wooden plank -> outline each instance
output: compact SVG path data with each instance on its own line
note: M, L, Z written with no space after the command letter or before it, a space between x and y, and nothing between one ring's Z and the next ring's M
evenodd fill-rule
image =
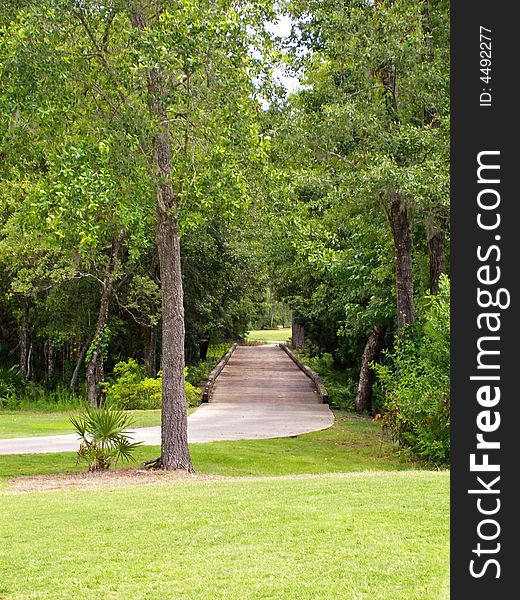
M220 373L216 381L209 402L216 403L239 404L274 404L297 407L306 404L320 404L322 399L313 380L309 378L308 374L301 370L279 346L273 345L262 346L239 346L225 367Z

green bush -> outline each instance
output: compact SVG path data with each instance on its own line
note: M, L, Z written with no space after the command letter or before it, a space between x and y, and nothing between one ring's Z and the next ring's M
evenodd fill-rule
M146 377L143 368L136 360L131 358L116 364L113 371L114 379L103 384L108 404L126 410L143 410L160 408L162 400L162 379L160 371L156 378ZM188 406L195 406L200 403L201 391L186 380L185 387ZM188 371L185 370L185 377Z
M185 373L186 381L190 383L194 386L198 386L204 383L208 378L210 373L217 365L224 355L231 347L231 342L222 342L220 343L210 344L207 354L206 361L200 362L194 365L190 365Z
M302 361L319 375L329 395L329 402L331 407L346 410L353 410L357 384L348 372L334 368L333 356L329 353L324 353L319 356L311 356L306 352L304 353L300 352L296 353L301 357Z
M450 457L450 298L449 279L443 276L438 296L427 296L427 304L418 326L407 331L397 341L395 350L391 353L385 353L389 363L382 365L374 365L378 376L386 392L385 411L382 417L383 425L387 427L400 445L429 462L441 466L449 463Z
M198 388L193 385L185 379L185 391L186 395L187 405L191 407L197 406L200 404L202 397L202 391ZM188 378L188 366L185 369L185 378Z
M131 438L126 431L133 425L133 421L121 410L105 407L97 409L88 409L76 417L71 417L70 421L81 440L81 444L77 454L77 461L84 460L89 464L89 471L105 470L120 460L130 460L134 451L143 442L131 442Z

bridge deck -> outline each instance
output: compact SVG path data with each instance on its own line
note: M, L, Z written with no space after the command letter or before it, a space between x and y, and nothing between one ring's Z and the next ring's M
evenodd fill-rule
M263 346L241 346L236 349L229 361L217 379L209 402L219 403L221 402L242 404L246 403L307 404L313 404L320 403L320 397L311 379L305 375L284 351L277 346L271 345Z

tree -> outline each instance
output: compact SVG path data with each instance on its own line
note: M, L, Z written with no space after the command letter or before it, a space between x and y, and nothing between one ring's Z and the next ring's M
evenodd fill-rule
M39 108L43 127L32 133L47 141L58 131L68 138L71 127L78 136L108 144L110 156L130 177L113 214L113 222L132 220L144 207L155 212L155 237L159 260L162 300L162 369L163 373L162 454L159 463L163 468L193 470L187 444L187 423L184 384L184 317L180 238L194 224L204 222L207 207L219 203L224 214L238 208L247 194L246 174L262 156L262 143L255 123L257 102L252 81L256 69L250 48L261 43L264 15L270 10L267 2L249 2L238 5L228 0L172 3L143 0L123 2L59 2L27 3L12 19L9 29L13 43L2 48L8 56L5 78L14 82L16 71L24 71L26 84L20 91L12 84L7 91L7 105L25 105L21 119L28 125L35 121L29 108ZM99 380L101 348L109 296L124 231L132 232L132 227L120 227L112 237L103 279L99 318L89 358L89 380ZM84 180L81 195L97 186L97 170L92 171L93 177ZM61 192L70 205L70 190L79 187L72 184ZM67 157L63 157L61 172L70 173ZM54 125L52 117L59 113L65 117ZM89 163L93 150L89 150L85 163Z
M336 126L338 131L325 136L321 149L322 158L338 168L350 166L355 173L355 194L374 199L387 216L395 247L397 321L399 329L414 322L412 250L413 215L422 212L430 225L428 235L432 265L432 286L445 266L442 253L444 239L439 229L446 219L438 218L448 201L449 96L448 73L448 4L444 2L414 2L410 0L381 1L373 4L355 0L334 3L297 0L289 4L298 22L300 38L312 51L304 60L307 82L325 91L327 108L320 123L322 127Z
M293 33L288 45L291 65L298 73L304 87L270 111L274 163L280 165L276 195L287 198L281 210L289 215L284 235L290 237L293 251L284 254L298 266L286 268L279 289L304 325L312 352L332 352L336 364L359 372L356 407L370 410L374 374L371 366L380 352L384 337L392 340L395 324L401 332L415 321L415 293L434 288L440 272L446 270L444 249L449 191L448 165L449 157L449 46L448 39L449 5L445 2L418 3L408 0L369 3L362 0L327 1L295 0L286 3L293 20ZM424 263L429 251L430 278L425 277ZM390 286L388 264L393 261L393 291ZM389 302L394 302L395 312L388 310ZM274 245L279 255L279 238Z

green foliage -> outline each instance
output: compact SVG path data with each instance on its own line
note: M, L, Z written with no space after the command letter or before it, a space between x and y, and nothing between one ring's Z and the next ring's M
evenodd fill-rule
M17 392L22 386L23 379L18 367L14 366L9 368L1 367L0 370L0 408L10 408L10 404L14 401L16 404Z
M187 372L189 372L189 368L185 366L185 389L186 395L187 405L192 407L200 405L202 395L201 390L193 385L188 381L186 379Z
M187 395L194 392L193 391L189 392L188 383L196 388L206 382L211 372L222 358L226 352L230 349L231 343L222 342L220 343L210 344L207 352L206 361L200 361L192 365L185 369L186 391ZM193 402L188 402L192 406L197 406L200 402L200 396Z
M103 385L108 403L119 408L128 410L160 408L161 404L161 389L162 383L160 378L149 378L145 377L143 368L135 359L131 358L126 361L119 362L114 366L113 373L113 381L105 382Z
M307 365L319 375L328 393L331 407L346 410L353 410L356 391L356 382L349 372L335 367L332 355L329 353L324 353L320 356L312 356L307 353L301 356L303 361Z
M122 231L126 233L112 278L118 294L109 305L110 336L94 340L86 359L101 345L108 358L144 357L148 351L141 327L149 334L162 318L157 258L153 242L157 184L154 146L159 125L150 105L149 76L153 71L161 81L161 98L167 117L164 122L172 157L171 178L177 199L173 217L179 220L185 300L186 352L189 362L194 362L201 341L243 337L248 326L249 306L259 283L246 246L248 235L242 224L264 166L268 144L258 126L258 87L254 84L269 46L263 23L273 13L270 0L243 3L182 0L174 6L170 2L112 3L108 6L89 2L74 4L44 0L38 3L8 1L0 14L0 320L9 322L9 340L0 357L10 361L17 344L17 328L22 300L29 304L29 342L32 346L32 379L42 381L46 369L44 345L52 341L64 364L45 385L70 378L79 349L92 340L96 313L112 243ZM139 30L133 17L140 10L148 25Z
M386 390L386 401L383 425L389 428L394 438L402 447L409 448L413 453L437 465L449 464L450 452L450 298L449 281L447 277L442 277L439 296L428 296L423 325L404 333L402 339L398 340L394 352L386 354L388 364L375 366L378 376Z
M105 470L120 460L130 461L135 450L142 442L130 442L131 438L126 431L133 425L133 421L124 411L107 407L96 409L88 409L83 413L69 419L81 440L81 444L77 454L77 461L86 461L89 466L89 471Z
M24 381L17 366L9 368L0 368L0 409L12 411L31 410L43 412L61 411L75 409L85 405L85 398L80 395L73 395L65 384L58 384L52 391L33 381Z
M117 362L113 371L113 379L103 384L108 404L126 410L142 410L160 408L162 400L162 379L160 371L156 378L146 377L142 366L135 359L131 358L126 361ZM187 403L189 407L200 404L201 392L187 380L185 383Z

